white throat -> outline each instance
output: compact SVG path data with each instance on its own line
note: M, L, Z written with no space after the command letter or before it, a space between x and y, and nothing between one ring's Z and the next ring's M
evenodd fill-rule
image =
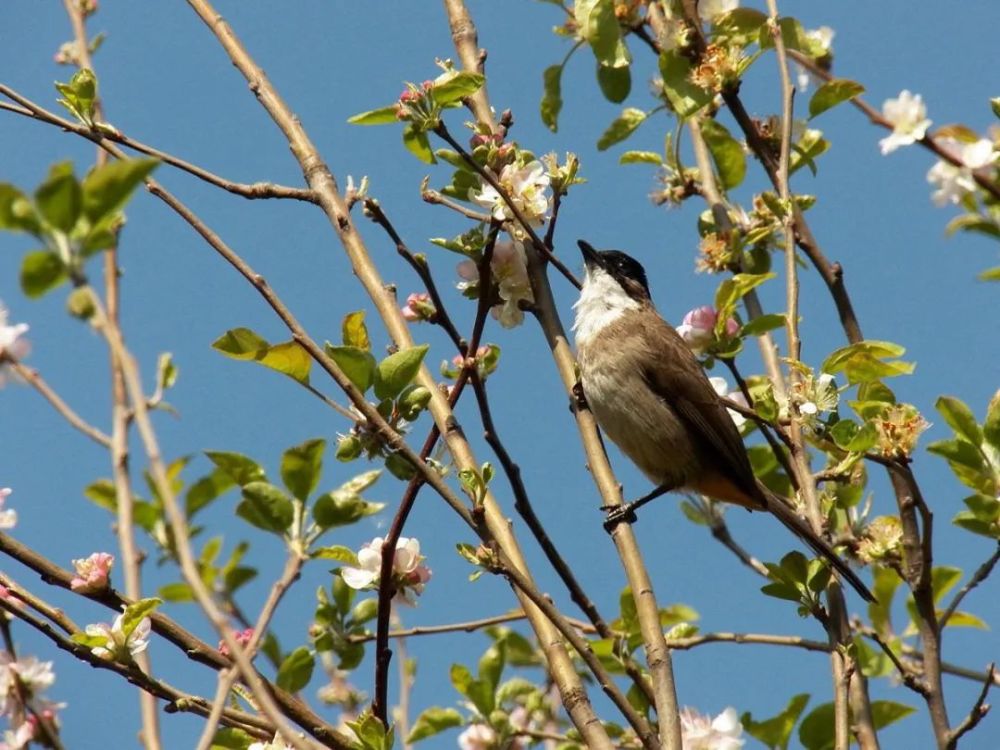
M588 268L582 287L580 298L574 305L575 319L573 328L578 346L584 344L606 327L623 316L627 311L640 309L640 303L630 297L617 281L610 274L599 268Z

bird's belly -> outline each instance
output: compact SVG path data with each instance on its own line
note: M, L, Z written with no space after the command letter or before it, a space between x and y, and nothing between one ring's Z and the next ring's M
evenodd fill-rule
M584 366L581 379L588 402L603 431L640 469L657 486L667 485L678 488L684 486L699 473L700 463L685 428L669 405L650 391L644 381L636 374L627 374L617 367L605 368Z

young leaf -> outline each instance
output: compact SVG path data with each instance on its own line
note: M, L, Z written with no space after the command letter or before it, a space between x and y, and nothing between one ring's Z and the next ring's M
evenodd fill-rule
M431 707L422 712L417 718L410 733L406 739L407 743L413 743L435 735L450 728L461 726L463 722L462 715L454 708Z
M326 343L325 352L340 368L352 383L364 394L374 382L377 364L373 355L367 350L353 346L336 346Z
M658 165L662 165L663 160L659 153L648 151L625 151L619 158L619 164L631 164L644 163Z
M451 104L471 95L480 89L485 81L485 77L478 73L461 71L445 77L443 81L434 84L432 91L434 98L438 104L445 105Z
M746 155L740 143L734 139L726 128L715 120L706 118L701 125L702 133L716 166L723 189L729 190L741 184L746 174Z
M854 98L865 91L865 87L859 83L846 79L834 79L825 83L816 90L809 103L809 111L811 119L843 102Z
M312 676L315 664L314 657L306 647L299 647L290 653L282 662L277 675L276 682L279 687L291 693L298 692L307 686Z
M435 164L436 160L426 132L422 130L417 130L411 122L404 128L402 137L404 145L407 149L421 161L428 164Z
M603 151L611 146L624 140L641 125L648 115L642 110L634 108L627 108L612 122L601 136L597 143L598 150Z
M942 396L937 399L935 406L955 433L977 447L981 446L983 441L983 434L972 412L966 404L957 398L949 396Z
M234 359L247 360L256 359L260 353L266 351L269 346L268 342L250 329L242 327L228 330L211 344L213 348Z
M270 347L256 360L262 365L286 375L301 383L308 383L312 360L304 348L297 341L291 340Z
M44 250L27 253L23 259L20 274L20 284L23 292L30 298L38 298L57 287L67 279L66 266L56 253Z
M351 124L364 125L372 125L393 124L398 122L397 113L397 105L393 104L388 106L360 113L349 118L347 122Z
M692 83L690 77L692 68L691 61L677 50L672 50L661 54L659 61L660 70L664 85L664 92L672 108L681 120L685 120L705 106L713 97L713 93Z
M237 485L244 486L252 482L266 480L265 471L261 466L248 457L238 453L221 451L205 451L205 455L222 471L230 477Z
M350 548L339 545L320 547L313 551L310 556L315 559L320 559L333 560L351 566L355 567L359 564L357 556Z
M781 713L769 719L761 721L754 721L749 712L744 713L740 719L748 734L759 740L769 748L783 750L787 750L789 740L795 725L809 700L809 694L803 693L794 696Z
M243 486L243 499L236 508L237 515L260 529L277 533L281 533L289 529L293 521L294 513L292 500L278 487L262 481L255 481Z
M881 729L904 718L909 715L915 712L914 708L906 705L886 700L877 700L872 702L872 716L875 729Z
M144 618L148 616L160 606L164 602L158 598L145 598L130 604L125 608L122 623L122 631L126 638L132 633Z
M69 234L81 213L83 199L80 184L76 181L71 162L63 162L52 167L47 178L36 191L35 200L38 210L47 223L58 230Z
M426 344L407 348L388 356L377 365L374 380L374 393L380 399L393 399L414 379L430 346Z
M312 439L286 450L282 456L281 469L281 477L286 487L296 498L305 501L314 490L319 481L322 469L322 455L326 445L326 441L322 439Z
M561 88L561 78L564 66L560 64L547 67L543 74L543 95L540 102L540 115L543 123L553 132L558 132L558 117L562 107Z
M110 161L103 165L92 170L84 179L82 184L83 198L83 211L92 224L96 224L105 217L120 211L131 197L135 190L152 172L160 163L154 159L127 159Z
M833 703L824 703L813 709L803 720L799 728L798 735L799 741L806 750L834 750L834 708Z
M40 223L31 200L14 186L8 183L0 183L0 230L7 230L21 232L26 232L37 235L41 233Z
M342 339L345 346L355 347L369 352L371 346L368 331L364 321L365 317L365 310L358 310L345 315L342 322Z
M621 30L615 12L613 0L577 0L574 4L574 16L581 34L590 45L596 58L603 64L612 67L627 66L631 59L622 39Z
M600 89L607 100L613 103L620 103L627 98L631 90L631 75L629 66L613 67L598 62L597 67L597 79Z
M97 94L97 82L96 78L91 70L84 68L75 73L68 84L56 82L55 87L65 97L57 101L75 117L88 126L94 127L93 116L94 104Z

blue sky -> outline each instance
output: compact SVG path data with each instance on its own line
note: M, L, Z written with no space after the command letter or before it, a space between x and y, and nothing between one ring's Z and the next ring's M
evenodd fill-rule
M882 158L876 144L884 134L846 105L819 121L833 145L816 176L798 174L792 188L820 196L808 219L829 258L841 261L866 337L900 342L919 365L914 375L893 385L934 423L921 443L950 436L932 404L942 392L959 396L981 417L1000 377L1000 355L995 344L997 287L975 281L975 273L996 263L996 245L979 236L943 236L951 210L933 208L925 176L933 157L914 147ZM172 351L181 376L170 398L181 417L158 416L158 430L169 458L217 448L248 453L274 472L282 449L311 437L334 438L344 421L291 383L268 371L220 357L208 345L227 328L247 325L273 341L287 336L256 294L161 203L142 194L131 205L122 249L125 333L151 384L158 352ZM349 115L391 102L407 81L434 77L434 58L454 55L440 3L383 2L374 13L361 4L302 0L285 6L219 1L220 9L300 118L338 177L368 175L375 195L413 249L427 251L441 286L450 288L456 258L426 241L462 231L462 221L418 199L422 176L444 185L450 173L420 164L401 148L396 128L356 128L344 123ZM689 308L710 303L717 280L693 272L698 204L670 211L651 205L652 168L616 164L623 148L661 149L665 120L649 121L623 146L599 154L593 144L620 109L599 97L587 53L567 66L559 134L548 133L537 116L543 68L562 59L567 44L550 33L559 9L524 1L468 3L487 49L491 101L515 112L514 138L537 153L572 151L580 155L587 184L575 190L561 212L558 249L577 269L576 237L634 253L646 265L656 305L675 324ZM110 34L95 61L109 121L125 133L235 180L302 184L286 145L204 26L184 4L105 2L91 27ZM1000 94L983 67L995 57L996 4L965 2L960 13L917 13L912 3L889 0L880 4L783 2L807 27L832 26L837 74L863 82L874 105L906 88L922 94L935 125L960 121L981 132L994 120L986 99ZM522 469L539 514L603 611L613 616L624 577L601 519L566 402L539 331L530 324L510 332L493 325L485 337L503 347L502 365L491 381L498 427ZM115 545L108 515L82 498L81 488L110 471L106 455L73 431L28 388L0 390L0 485L16 489L10 501L22 516L16 535L60 563ZM343 314L367 306L323 214L304 204L245 201L163 167L156 176L190 205L269 280L316 339L336 339ZM798 619L792 606L759 594L759 582L701 529L690 526L670 496L644 511L636 528L662 605L682 601L701 613L701 629L823 636L816 623ZM729 704L763 718L776 714L793 693L810 692L812 706L830 700L830 681L825 658L760 647L718 645L677 654L675 663L681 703L715 714ZM16 321L31 324L32 363L86 419L107 426L107 356L101 341L64 313L64 292L28 302L17 287L20 258L33 247L22 236L0 235L0 296ZM403 612L406 625L437 624L500 613L514 604L506 586L486 576L473 585L452 547L471 536L435 496L424 492L406 531L420 538L435 576L417 610ZM0 81L55 110L53 80L69 77L51 56L71 34L60 3L9 0L0 7ZM57 656L54 698L66 701L65 736L73 748L133 742L135 722L120 718L136 701L118 679ZM94 159L91 144L8 113L0 113L0 178L31 190L53 162L72 158L82 174ZM920 453L914 469L936 514L936 562L971 570L991 553L990 543L949 525L965 493L939 459ZM446 675L452 661L473 662L488 643L483 635L410 640L419 668L415 709L457 701ZM816 365L843 341L831 301L813 271L802 272L803 358ZM208 520L225 534L227 546L249 536L262 581L245 591L244 606L255 611L282 562L281 547L233 517L235 494L215 505ZM285 647L304 643L315 586L330 582L324 563L314 563L276 620ZM794 544L785 531L765 517L730 512L733 535L761 559L777 559ZM951 629L944 638L947 660L981 670L1000 646L993 631ZM405 294L420 285L377 228L361 221L361 230L385 279ZM173 657L166 643L152 645L152 662L193 693L212 693L213 677ZM767 114L777 103L775 70L770 63L756 66L743 91L753 114ZM884 747L925 747L929 723L923 710L885 732ZM201 725L194 717L166 716L163 731L169 747L188 746ZM991 580L963 606L989 622L1000 621L996 584ZM946 677L952 721L967 712L980 686ZM517 523L542 587L570 612L572 606ZM654 68L646 50L633 44L638 71L628 106L651 106L642 81ZM648 483L614 451L611 456L628 496L644 494ZM354 547L382 531L383 518L350 527L333 541ZM482 460L489 458L470 402L458 413ZM422 327L414 335L431 344L431 364L453 354L439 332ZM918 696L879 680L872 685L873 696L919 705ZM962 746L987 749L1000 727L992 715ZM81 623L106 619L109 613L55 596ZM335 465L330 456L322 487L333 487L365 467ZM394 507L403 485L386 477L370 494ZM885 482L872 471L876 513L894 512ZM552 282L567 326L575 293L557 277ZM211 641L208 625L189 607L170 612ZM144 574L150 590L179 576L149 563ZM474 306L449 295L463 330L471 324ZM25 570L7 563L1 569L37 589L42 585ZM769 309L780 310L782 290L776 285L763 294ZM19 628L22 649L41 652L42 644ZM760 190L764 174L751 162L747 185ZM364 662L355 682L370 692L370 662ZM385 333L372 324L376 347L386 344ZM503 481L497 496L514 513ZM448 122L455 133L463 117L456 111ZM208 470L200 457L187 476ZM750 352L743 371L760 370Z

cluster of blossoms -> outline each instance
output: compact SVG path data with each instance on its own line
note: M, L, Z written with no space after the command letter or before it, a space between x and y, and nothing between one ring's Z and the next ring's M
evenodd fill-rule
M453 379L457 378L466 365L475 367L480 378L484 380L496 370L499 362L500 348L492 344L488 344L479 347L474 354L468 357L464 357L460 354L456 355L450 362L444 360L441 365L441 373L446 377Z
M80 62L79 46L76 41L68 41L61 44L59 48L53 57L55 63L59 65L75 66L79 66Z
M900 518L893 516L881 516L876 518L865 528L864 533L858 544L857 555L863 562L870 563L895 564L901 562L902 552L902 530Z
M779 419L791 419L793 411L799 418L804 429L813 430L817 428L820 416L837 408L839 401L839 390L832 375L823 373L816 377L810 372L800 380L794 383L786 398L779 400Z
M512 328L521 324L523 320L522 301L528 304L533 303L534 298L527 270L527 262L525 249L522 242L516 241L496 241L490 264L491 277L497 286L497 292L501 301L491 309L492 314L504 328ZM473 260L466 260L459 263L456 270L462 281L458 285L459 290L464 292L479 283L479 268Z
M72 560L76 575L70 582L72 590L86 594L98 592L109 587L109 576L114 563L114 558L111 554L103 552L96 552L85 558Z
M8 324L9 311L0 302L0 387L4 384L6 376L3 357L7 354L17 359L23 359L30 351L30 343L23 336L29 329L28 324L21 323L17 324Z
M737 261L737 254L731 242L724 237L714 232L708 232L700 241L699 248L700 256L696 261L696 270L700 272L717 273L722 273L733 269L734 265Z
M426 584L430 580L432 572L423 562L425 558L420 553L420 544L417 539L400 537L397 542L394 555L392 570L393 584L397 592L393 601L415 607L415 597L422 593ZM377 588L380 581L382 550L385 541L384 537L377 537L363 546L357 553L358 567L346 566L341 571L341 576L347 585L357 590Z
M816 29L806 31L806 39L812 44L812 51L816 58L817 63L827 69L832 62L832 43L835 33L833 29L827 26L822 26ZM799 89L803 94L807 91L810 83L818 83L804 66L797 64L797 84Z
M497 175L497 181L512 204L530 226L538 227L544 224L549 207L549 190L551 181L544 164L537 159L521 165L516 161L506 164ZM470 201L490 210L492 217L498 221L512 221L516 218L514 212L501 193L492 185L484 181L479 187L470 189L469 196ZM511 231L516 239L523 239L523 228L512 222Z
M680 713L680 717L683 750L740 750L746 741L741 738L743 727L734 708L728 707L714 718L700 714L696 711L686 707Z
M969 142L962 142L952 139L939 139L938 144L944 148L960 165L942 159L937 161L927 173L927 181L936 188L932 195L932 199L935 205L957 204L976 189L973 171L995 164L999 155L994 142L988 139L979 139Z
M690 75L691 82L701 88L714 92L720 92L726 85L735 81L738 77L743 56L740 48L720 45L712 43L707 46L699 64L692 69Z
M715 330L718 320L718 314L713 306L702 306L689 311L683 318L682 324L676 327L677 332L684 340L692 351L698 355L705 354L717 340ZM724 330L727 337L734 337L740 330L740 325L735 319L730 317L726 322Z
M10 488L0 488L0 530L6 530L14 528L17 522L17 514L16 510L10 509L3 509L6 500L14 491Z
M254 634L254 629L249 627L239 631L235 632L233 636L235 641L243 648L246 648L252 639ZM220 640L218 647L218 652L224 656L230 656L230 651L224 640Z
M0 746L8 750L18 750L25 747L39 735L39 717L45 724L45 733L50 733L58 730L57 712L66 704L50 702L41 694L55 682L55 675L52 669L52 662L41 662L34 655L14 660L9 652L1 652L0 657L0 715L6 717L11 726L3 734Z
M144 617L127 635L124 630L124 613L118 615L112 624L102 623L86 625L85 634L91 638L100 640L104 642L94 646L90 649L94 655L101 659L123 663L127 663L131 661L148 647L151 624L149 617Z

